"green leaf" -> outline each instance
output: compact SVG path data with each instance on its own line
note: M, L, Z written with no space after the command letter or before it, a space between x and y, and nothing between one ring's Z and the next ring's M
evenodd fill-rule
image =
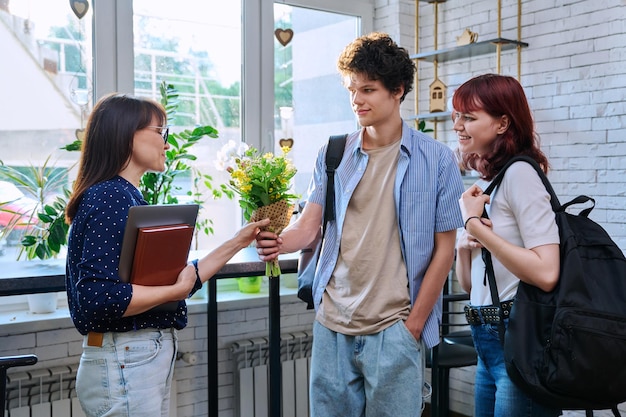
M31 235L26 235L22 237L21 242L20 242L22 246L26 247L34 245L37 242L37 238L35 236Z
M43 260L47 259L51 257L50 251L46 244L42 243L41 243L36 247L35 254L39 259Z
M57 216L58 214L57 210L52 206L48 205L44 205L43 209L45 213L51 216Z
M37 215L40 220L45 223L50 223L53 221L53 217L48 215L44 213L38 213L38 215Z
M82 148L82 141L77 139L73 142L65 146L60 148L61 149L69 151L80 151Z
M52 239L49 239L48 242L49 252L51 253L55 253L55 254L60 252L61 244L59 241L56 241Z

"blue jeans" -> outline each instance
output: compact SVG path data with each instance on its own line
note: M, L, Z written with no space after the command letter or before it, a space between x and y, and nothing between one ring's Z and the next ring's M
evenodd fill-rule
M504 358L504 351L498 336L498 324L471 325L472 336L478 355L475 382L475 417L551 417L560 415L561 411L556 409L548 408L537 403L526 395L512 382L507 373ZM505 319L505 325L508 325L508 319Z
M169 416L170 389L177 349L177 334L175 329L144 329L139 331L105 333L102 347L88 346L86 335L83 344L83 350L76 378L76 391L83 410L88 417L144 417Z
M422 391L424 380L424 359L423 344L421 340L416 340L401 321L376 334L360 336L348 336L329 330L316 321L313 330L314 338L312 350L311 368L310 399L311 417L420 417L423 408Z

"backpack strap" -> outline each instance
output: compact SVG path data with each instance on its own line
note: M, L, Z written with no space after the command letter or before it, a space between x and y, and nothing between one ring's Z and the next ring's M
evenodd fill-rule
M508 161L500 171L493 179L489 186L484 190L484 194L490 195L494 190L502 181L506 170L514 163L518 161L523 161L529 163L535 170L541 179L546 189L550 196L552 208L555 212L564 209L561 206L552 186L538 163L533 159L527 156L515 156ZM501 344L504 344L505 329L504 324L504 318L503 313L500 307L500 301L495 276L491 254L484 246L481 250L482 258L485 265L485 275L489 283L489 288L493 306L498 308L500 319L498 327L499 337ZM483 210L482 218L489 218L486 210Z
M548 193L550 194L553 211L559 211L561 207L559 200L555 193L551 184L540 166L535 160L528 156L520 155L509 160L495 177L487 188L483 193L490 195L493 191L501 182L507 169L515 162L522 161L529 163L536 171L543 183Z
M327 222L335 220L334 183L334 175L335 171L342 159L348 134L336 135L329 138L325 161L326 165L327 183L323 227L324 233Z

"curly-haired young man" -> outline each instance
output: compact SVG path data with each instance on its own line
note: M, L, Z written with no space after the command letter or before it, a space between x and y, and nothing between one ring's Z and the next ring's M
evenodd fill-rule
M463 190L459 169L451 149L409 126L401 119L400 106L413 84L415 65L404 48L400 47L385 33L373 33L357 39L347 46L339 57L338 68L350 96L350 102L361 128L348 136L343 159L335 174L336 221L329 223L313 286L313 295L316 312L310 381L310 414L315 417L346 416L413 417L421 415L425 349L438 344L442 288L453 262L456 230L463 225L458 200ZM278 236L264 231L257 238L257 249L261 260L268 261L282 253L293 252L308 246L321 228L326 189L325 156L327 145L323 145L318 155L306 205L301 217Z

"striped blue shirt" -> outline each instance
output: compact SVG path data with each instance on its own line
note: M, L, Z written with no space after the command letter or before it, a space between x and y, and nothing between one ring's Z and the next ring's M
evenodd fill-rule
M429 265L434 247L434 234L459 228L463 226L458 200L463 191L463 186L458 165L450 148L403 123L399 159L394 188L394 193L402 253L405 260L408 273L411 303L415 302L425 273ZM361 149L362 139L362 130L358 130L348 136L343 158L335 174L335 192L336 222L331 222L326 229L325 241L313 285L313 299L317 310L336 264L346 211L352 194L363 175L368 162L368 155ZM324 206L326 191L325 157L327 144L319 151L307 201ZM440 296L424 326L422 337L428 348L438 344L442 307L442 297ZM381 248L376 243L376 236L371 236L372 248ZM376 250L372 255L384 256L384 252Z

